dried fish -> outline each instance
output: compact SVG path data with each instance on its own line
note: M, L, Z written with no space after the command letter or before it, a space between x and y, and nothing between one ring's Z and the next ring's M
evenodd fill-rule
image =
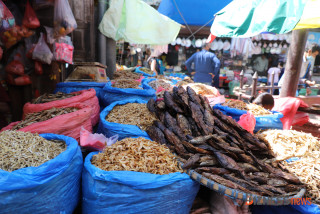
M187 160L187 162L181 167L184 169L189 169L193 167L200 159L200 154L196 154L192 156Z
M72 93L68 94L66 93L58 92L55 94L46 94L46 93L33 100L31 103L34 104L38 104L50 102L60 100L66 99L71 97L79 95L79 93Z
M113 84L112 82L112 87L116 88L120 88L124 89L128 88L137 89L144 89L140 87L140 82L137 81L132 79L116 79L118 80L114 80Z
M211 167L199 167L195 170L198 172L205 172L212 173L218 175L228 174L231 173L229 170L223 168Z
M136 73L129 71L119 70L115 72L114 71L113 78L114 80L121 79L129 79L136 80L141 79L139 78L143 75L142 74Z

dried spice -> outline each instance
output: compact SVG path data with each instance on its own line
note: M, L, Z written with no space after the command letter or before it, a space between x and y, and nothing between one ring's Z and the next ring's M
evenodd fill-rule
M120 70L115 72L114 71L113 78L114 80L121 79L130 79L137 80L141 78L142 74L136 73L129 71Z
M149 111L146 105L147 104L133 103L127 103L129 104L115 106L109 113L106 118L107 121L116 123L134 125L138 126L141 130L146 130L148 126L151 126L156 119L157 121L157 118L150 112Z
M115 80L112 84L112 87L118 88L122 88L124 89L129 88L138 89L142 89L139 82L132 79L117 79L119 80Z
M26 132L14 131L4 131L0 133L0 169L11 172L15 170L27 167L37 167L46 162L57 157L61 153L66 150L66 145L64 141L51 141L47 140L39 135Z
M240 100L226 100L226 102L221 105L226 106L227 106L231 108L235 108L241 110L250 111L253 115L257 116L266 115L270 115L273 113L269 111L258 105L252 103L248 104Z
M143 72L151 75L155 74L154 73L152 70L148 68L142 67L143 68L138 68Z
M35 104L37 104L51 102L53 101L66 99L71 97L79 95L77 94L79 93L65 94L67 93L58 92L55 94L44 94L35 99L30 103Z
M71 113L77 111L78 109L73 107L69 107L67 108L51 108L51 109L33 113L30 113L26 115L25 119L13 127L12 130L18 130L25 127L30 125L34 123L45 121L61 115Z
M106 147L103 152L93 156L91 162L95 166L103 170L108 171L132 171L149 173L162 175L177 172L182 172L181 168L178 165L176 158L170 151L166 146L157 143L143 138L126 138L108 147Z

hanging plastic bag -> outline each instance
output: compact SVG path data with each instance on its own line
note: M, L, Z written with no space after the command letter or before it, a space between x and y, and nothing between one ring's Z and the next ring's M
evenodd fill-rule
M70 33L75 29L77 28L77 24L69 4L68 0L55 0L54 15L54 34L56 38L58 37L65 36Z
M5 71L10 74L21 75L25 74L24 73L24 66L21 62L17 60L15 60L11 61L5 68Z
M30 1L27 1L25 11L24 17L22 22L25 27L33 29L40 27L40 23L34 11L29 2Z
M47 34L46 33L47 37L47 41L49 44L53 44L55 40L54 37L54 32L53 28L45 26L44 26L46 30Z
M117 135L113 136L109 138L106 137L102 134L96 134L98 133L93 134L82 127L80 133L80 144L82 147L86 147L91 148L95 150L103 150L105 146L110 146L116 142L117 142L119 136Z
M2 1L3 0L0 0L0 32L3 32L9 30L11 28L15 25L15 21L14 17L10 11Z
M13 75L9 74L7 76L7 82L12 85L22 86L27 85L33 84L32 83L31 79L29 75L24 75L16 78L15 79Z
M42 75L43 74L43 70L41 62L37 61L35 61L35 68L34 69L36 74L38 75Z
M42 63L51 64L51 63L53 56L53 55L50 49L46 43L42 32L39 39L39 40L33 52L32 58L35 60L42 62Z
M61 62L65 62L71 64L73 63L73 52L74 48L71 41L71 38L67 36L61 38L56 42L53 45L54 60Z

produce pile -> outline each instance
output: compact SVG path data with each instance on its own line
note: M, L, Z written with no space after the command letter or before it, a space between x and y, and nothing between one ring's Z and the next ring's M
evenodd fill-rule
M146 104L134 103L127 103L129 104L115 106L109 113L105 119L109 122L124 124L135 125L139 127L141 129L146 131L147 127L151 126L156 119L157 121L157 118L152 114L151 114L147 108Z
M252 194L267 196L291 196L299 192L302 187L300 180L295 176L285 171L281 164L276 162L268 163L274 157L267 147L266 143L242 128L234 120L223 114L218 110L213 110L209 105L207 100L189 87L185 90L182 86L173 88L173 92L165 92L163 101L159 101L150 100L147 105L149 110L157 115L160 121L156 121L152 126L148 127L147 132L151 139L161 144L167 145L170 150L180 156L184 169L192 169L206 177L229 188L236 189Z
M116 143L109 147L105 147L103 152L93 156L91 161L93 165L103 170L108 171L132 171L149 173L162 175L177 172L182 172L182 169L178 165L176 158L170 151L166 146L157 143L140 137L141 138L126 138Z
M141 79L139 78L143 75L142 74L136 73L129 71L120 70L115 72L114 71L113 78L114 80L121 79L129 79L136 80Z
M234 108L242 110L249 111L254 115L257 116L266 115L270 115L273 113L269 111L258 105L250 103L251 104L248 104L240 100L226 100L226 102L221 105L226 106L227 106L231 108Z
M268 130L259 134L259 136L264 138L270 145L271 148L275 154L278 161L283 160L294 157L299 157L299 159L292 162L282 161L282 164L292 173L299 177L302 182L307 185L307 189L306 198L311 198L313 203L320 205L320 142L318 138L314 137L310 134L296 131L292 130Z
M141 71L151 75L155 74L154 73L151 69L143 67L138 69L141 70Z
M15 131L4 131L0 133L0 169L10 172L23 168L28 167L37 167L46 162L57 157L61 153L66 150L66 146L65 142L61 141L50 141L43 138L36 134L29 133L25 132Z
M53 108L46 110L38 112L32 113L27 114L24 120L23 120L17 124L11 129L13 130L18 130L25 127L30 125L34 123L45 121L61 115L71 113L76 111L79 109L72 107L68 107L66 108Z
M129 88L138 89L142 89L139 82L131 79L117 79L119 80L115 80L112 84L112 87L118 88L122 88L124 89Z
M35 99L30 103L35 104L37 104L50 102L60 100L66 99L74 96L79 95L76 93L68 94L60 92L59 92L55 94L44 94Z

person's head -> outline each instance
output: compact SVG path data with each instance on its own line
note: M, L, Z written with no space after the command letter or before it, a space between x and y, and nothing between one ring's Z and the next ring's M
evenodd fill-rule
M261 55L262 60L263 59L266 59L267 58L267 54L265 53Z
M310 44L312 45L307 45L306 49L305 50L305 51L307 55L307 56L311 56L315 58L320 52L320 46L318 44L314 43Z
M263 93L259 95L258 96L257 98L253 100L253 103L259 105L263 106L265 109L270 110L274 107L274 99L272 95L268 93Z
M211 45L211 43L205 43L202 48L208 51L210 49Z
M284 66L284 62L280 61L278 64L279 69L280 68L283 68Z

